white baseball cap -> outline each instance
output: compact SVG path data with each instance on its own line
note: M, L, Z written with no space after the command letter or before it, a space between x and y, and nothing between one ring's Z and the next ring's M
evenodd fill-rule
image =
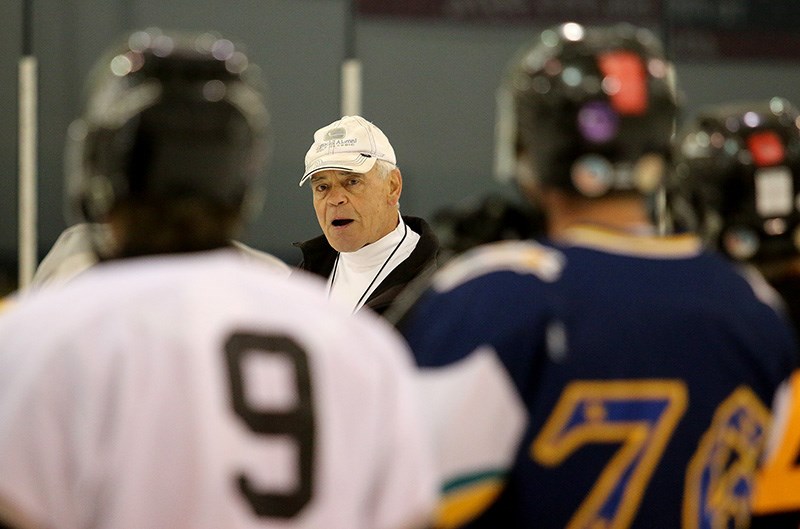
M395 153L388 139L380 129L360 116L345 116L340 119L316 131L314 135L314 141L305 156L305 171L299 183L300 186L314 174L320 171L333 169L361 173L368 173L379 159L396 165Z

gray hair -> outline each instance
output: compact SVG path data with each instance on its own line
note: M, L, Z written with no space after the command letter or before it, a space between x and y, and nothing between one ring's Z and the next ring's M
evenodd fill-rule
M376 176L382 180L386 181L393 170L400 170L397 166L389 162L384 160L378 159L375 164L374 169L376 169ZM398 199L397 205L397 209L399 210L400 204Z
M378 159L375 164L375 167L377 176L383 180L386 180L392 171L399 168L397 166L389 162L384 160Z

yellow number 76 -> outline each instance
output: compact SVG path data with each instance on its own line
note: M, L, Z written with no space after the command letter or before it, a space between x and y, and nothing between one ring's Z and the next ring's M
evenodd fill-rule
M687 386L681 380L618 380L614 381L576 381L567 386L552 413L531 446L531 457L542 465L557 466L583 445L595 443L620 443L620 447L601 473L591 491L570 520L567 529L583 529L590 527L621 529L628 527L636 513L647 485L675 428L686 410L688 398ZM687 496L684 500L684 527L721 527L719 517L739 518L743 513L739 504L715 505L713 490L720 491L725 498L737 497L738 484L744 483L747 490L769 419L769 412L748 388L740 387L719 406L713 420L687 470ZM720 468L730 459L725 454L736 455L740 463L731 469Z

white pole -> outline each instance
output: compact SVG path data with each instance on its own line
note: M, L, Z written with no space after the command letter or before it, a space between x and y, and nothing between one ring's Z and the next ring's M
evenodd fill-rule
M355 58L350 58L343 61L341 69L341 112L342 116L349 115L361 115L361 102L362 98L361 89L361 61Z
M345 21L345 57L341 65L340 79L341 101L340 105L341 115L362 115L362 73L361 62L356 55L356 30L355 26L356 18L354 1L352 0L348 3Z
M32 10L31 1L25 0L23 4L23 22L25 29L23 33L23 54L19 62L19 152L18 229L18 259L19 263L18 288L23 289L30 285L37 263L37 159L37 62L32 52L30 29Z

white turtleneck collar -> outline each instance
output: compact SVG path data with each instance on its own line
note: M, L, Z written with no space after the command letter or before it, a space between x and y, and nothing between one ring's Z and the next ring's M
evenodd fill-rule
M419 234L408 228L398 213L399 221L397 227L384 237L353 252L343 252L338 255L336 263L329 279L329 294L331 298L352 308L354 312L360 308L368 297L393 269L410 255L420 238Z

